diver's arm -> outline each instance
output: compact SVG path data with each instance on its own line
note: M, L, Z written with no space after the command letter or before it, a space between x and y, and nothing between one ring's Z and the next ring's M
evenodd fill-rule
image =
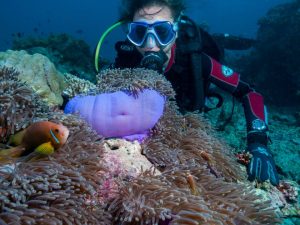
M249 179L252 180L256 179L261 182L269 179L273 185L277 185L279 181L273 158L267 147L268 140L267 129L268 131L267 122L267 116L266 109L262 95L258 93L251 87L247 83L240 80L240 75L229 68L221 64L207 55L203 54L204 74L205 78L216 85L220 88L230 93L242 102L246 119L247 129L247 149L253 156L249 165L248 166L248 171Z

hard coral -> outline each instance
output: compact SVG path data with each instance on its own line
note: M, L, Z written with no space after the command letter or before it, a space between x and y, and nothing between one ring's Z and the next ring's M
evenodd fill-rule
M62 104L63 100L61 94L64 87L64 83L63 76L59 71L57 71L53 63L46 57L40 54L29 55L28 53L23 50L21 51L16 51L8 50L5 52L0 52L0 67L14 67L15 70L19 72L18 74L18 79L34 90L34 92L40 96L43 100L49 104L49 106L57 106Z
M90 48L88 44L82 40L76 39L72 37L68 34L52 34L45 38L34 38L32 37L20 38L13 40L13 50L26 50L30 54L40 53L48 57L55 65L60 71L71 73L78 76L80 78L95 82L95 72L93 71L92 54ZM101 64L108 64L101 59Z

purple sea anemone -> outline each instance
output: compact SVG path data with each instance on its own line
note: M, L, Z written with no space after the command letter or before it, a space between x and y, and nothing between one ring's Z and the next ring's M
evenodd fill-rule
M130 95L122 91L118 91L111 93L105 93L94 96L77 96L69 101L65 108L65 113L79 113L80 116L86 120L97 133L105 137L124 137L128 139L135 139L140 140L147 136L148 132L156 124L163 113L165 101L165 98L156 91L148 89L145 89L137 94L136 96Z

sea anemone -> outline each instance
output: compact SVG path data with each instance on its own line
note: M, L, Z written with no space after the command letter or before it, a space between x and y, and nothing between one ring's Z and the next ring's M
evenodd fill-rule
M152 130L150 138L142 143L142 152L155 167L163 173L157 176L149 169L134 179L118 181L120 190L114 200L110 203L108 209L115 219L115 224L197 224L201 223L208 224L275 224L280 221L268 201L260 200L260 197L255 195L254 189L246 179L246 173L241 169L228 145L218 139L213 129L201 115L194 113L182 115L178 112L174 99L174 92L169 82L161 75L150 70L138 69L128 69L124 70L107 70L100 75L97 86L101 92L110 92L122 90L129 90L134 94L144 89L154 89L167 98L164 114Z
M2 67L0 70L0 135L0 143L5 143L10 135L14 134L15 132L28 126L33 120L35 116L40 115L44 112L48 110L47 106L43 103L33 91L23 83L18 80L18 73L12 68Z
M35 94L23 84L15 78L14 70L6 69L1 70L1 78L0 82L1 92L0 104L1 112L1 123L7 130L4 137L8 137L34 120L41 120L46 118L51 121L55 122L59 122L66 126L70 131L70 135L66 144L57 150L53 155L41 159L37 161L24 161L16 162L10 165L0 163L0 224L7 224L13 223L26 224L111 224L111 215L104 210L104 205L98 204L97 197L100 193L96 192L104 180L101 176L95 176L95 173L101 171L103 175L108 169L101 160L103 157L103 145L102 138L98 135L86 124L76 116L65 115L61 112L50 111L42 113L40 109L43 103L37 99Z
M38 161L30 162L23 162L16 164L14 170L11 172L2 171L0 183L0 204L1 208L0 215L0 221L5 223L17 222L21 224L110 224L111 217L109 213L104 211L104 206L97 204L97 190L104 180L100 176L95 176L95 172L102 171L103 174L107 169L101 161L103 149L99 136L89 128L86 124L75 117L69 116L67 117L60 113L53 115L49 115L50 120L61 122L70 129L70 135L67 143L55 153L51 156Z
M96 85L99 93L103 93L119 91L123 91L125 90L134 95L138 92L146 88L153 89L160 92L160 94L168 97L171 99L175 99L175 93L172 88L171 83L166 80L163 76L152 70L142 69L141 67L136 69L126 69L120 70L122 69L106 70L102 71L97 77L98 81Z
M260 202L258 197L254 195L253 189L248 186L241 184L224 182L222 179L216 179L213 175L209 175L209 171L203 167L178 167L165 172L158 176L154 176L151 171L146 171L137 178L128 182L123 182L118 197L109 205L109 210L113 215L115 219L115 224L197 224L201 223L206 224L275 224L279 222L272 208L271 209L268 202ZM193 192L191 187L190 176L195 180L197 192Z
M142 145L142 152L160 173L155 173L154 169L149 169L140 173L137 177L112 177L114 195L107 195L106 185L108 174L112 171L105 159L104 140L79 118L73 115L64 115L61 111L45 113L49 121L60 122L70 130L70 135L67 143L52 155L38 161L15 163L13 171L9 172L2 169L0 183L0 222L7 224L11 223L30 224L184 224L276 224L279 220L268 201L262 200L254 194L254 190L246 180L246 174L239 170L239 166L234 160L234 156L227 145L219 141L214 135L214 131L206 120L197 114L182 115L178 113L171 84L162 76L152 71L140 69L126 70L107 70L100 78L97 85L99 93L127 90L137 93L145 88L154 89L167 98L163 116L152 130L150 136ZM26 106L18 105L14 108L18 112ZM8 77L13 87L18 87L14 80ZM18 122L23 120L19 118L14 120L12 125ZM0 87L7 81L0 80ZM39 115L34 115L34 119L40 119ZM6 104L0 100L0 107ZM10 114L2 114L4 119ZM13 88L10 93L15 93Z

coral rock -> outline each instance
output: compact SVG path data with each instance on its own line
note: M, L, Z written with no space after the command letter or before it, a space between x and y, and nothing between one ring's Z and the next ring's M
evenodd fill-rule
M63 101L61 94L63 90L64 86L64 79L62 74L58 71L56 69L53 63L46 57L40 54L29 55L26 51L15 51L9 50L5 52L0 52L0 67L13 67L19 74L18 78L25 83L35 91L46 102L51 106L62 105Z
M146 170L153 168L153 164L142 154L142 150L141 146L138 141L131 142L121 139L111 139L106 141L105 142L104 159L107 163L111 165L110 168L113 168L114 174L118 174L121 172L127 176L133 177L137 177L141 173ZM154 174L161 174L158 170ZM116 164L119 167L114 168ZM118 161L118 164L113 162Z

